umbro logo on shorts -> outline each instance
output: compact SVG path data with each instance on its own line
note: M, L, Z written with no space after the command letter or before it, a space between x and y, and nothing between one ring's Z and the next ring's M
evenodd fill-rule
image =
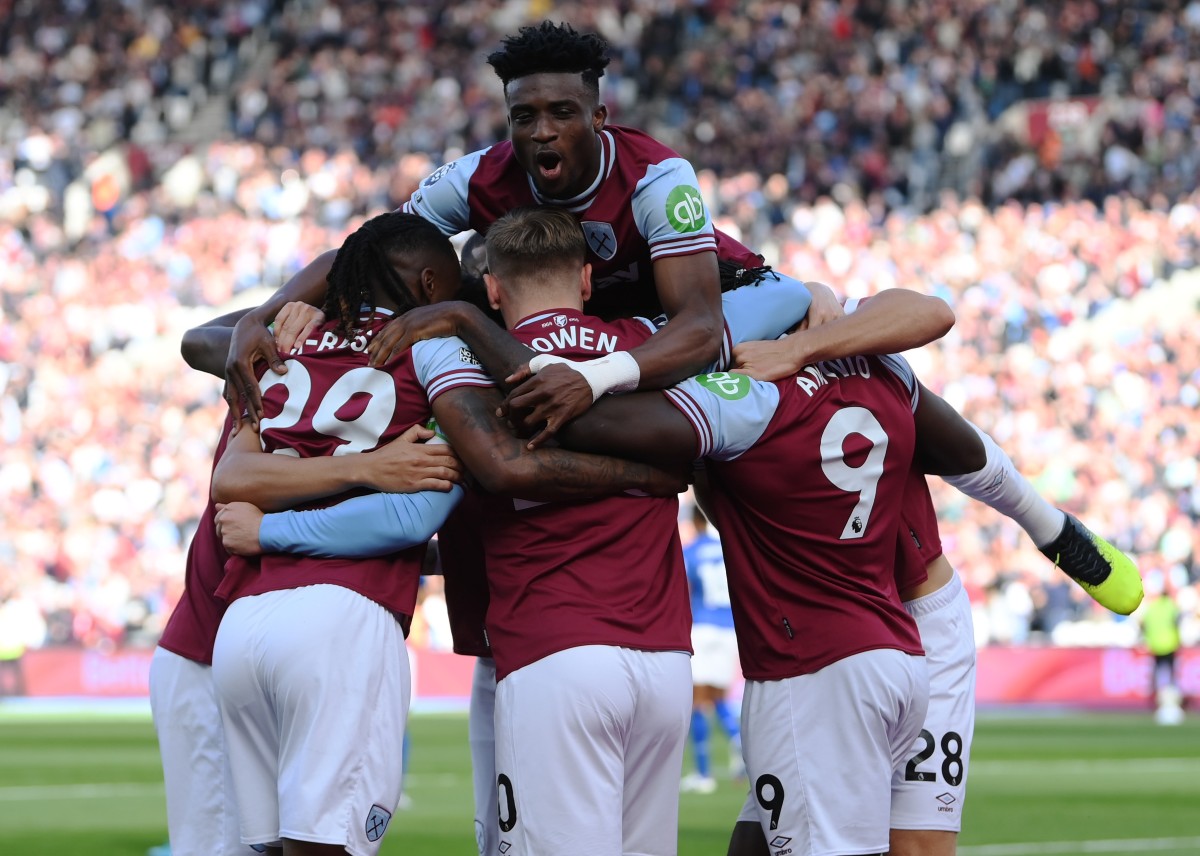
M392 817L392 814L378 805L373 805L367 817L365 824L365 833L368 841L374 842L379 840L383 835Z

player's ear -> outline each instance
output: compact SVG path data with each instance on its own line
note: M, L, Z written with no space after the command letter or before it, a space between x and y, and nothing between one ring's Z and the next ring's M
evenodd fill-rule
M487 294L488 302L492 309L500 310L501 298L499 282L495 276L489 272L484 272L483 277Z
M580 288L582 299L585 303L590 299L592 292L592 283L591 279L592 267L591 263L585 263L580 272L581 282Z
M419 288L426 304L433 303L437 289L437 275L433 268L426 267L421 270L419 277Z
M592 121L594 131L599 132L604 126L606 122L608 113L607 108L603 103L598 103L593 113Z

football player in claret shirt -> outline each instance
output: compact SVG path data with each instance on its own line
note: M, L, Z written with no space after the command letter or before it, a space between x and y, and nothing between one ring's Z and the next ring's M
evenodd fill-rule
M286 853L375 853L401 792L401 747L410 690L402 626L413 611L426 531L411 538L409 548L369 559L338 556L302 557L273 552L231 559L217 594L231 601L214 645L213 670L237 796L243 843L263 845L282 839ZM367 366L366 343L391 315L442 296L436 283L403 276L413 246L437 245L457 276L457 261L447 239L416 215L393 213L366 222L342 247L331 273L326 323L300 346L285 375L265 374L262 389L269 408L257 434L247 429L234 435L214 475L213 493L218 500L257 498L264 488L248 483L245 473L264 452L311 457L365 453L435 413L451 438L472 449L466 456L480 481L494 490L518 487L538 499L580 498L629 488L670 494L680 480L648 466L547 449L530 454L493 415L500 397L461 341L442 339L416 346L384 370Z
M919 737L907 756L892 773L889 852L898 856L953 856L961 824L975 715L975 652L970 601L962 582L943 554L936 517L923 472L916 466L910 470L904 494L901 523L897 536L896 582L905 610L914 618L920 632L930 678L929 704ZM752 787L731 837L728 856L770 856L772 850L759 818L760 796ZM984 455L970 427L963 423L957 436L941 436L954 448L976 454L962 454L957 468L969 468ZM922 389L921 407L925 407L927 390Z
M184 591L169 620L153 656L150 671L150 699L163 767L171 850L178 856L249 856L253 851L241 842L232 782L229 777L224 737L211 674L213 644L227 602L215 596L228 556L215 529L216 505L210 499L197 523L184 568ZM459 466L448 446L427 446L420 442L434 433L415 426L371 456L371 467L324 466L330 459L285 460L282 456L262 456L271 471L262 477L285 495L299 481L310 496L317 492L340 494L352 485L387 491L450 490ZM221 377L232 325L242 313L232 313L185 332L180 348L190 367ZM214 468L223 454L233 421L228 417L218 440L214 456Z
M673 854L677 847L677 787L690 701L690 622L675 497L614 496L585 503L533 503L490 497L481 521L490 599L486 623L496 665L496 761L501 849L528 854ZM488 293L515 338L538 349L580 359L635 347L655 334L646 321L623 319L608 322L580 311L585 238L576 220L564 211L551 209L513 211L496 221L487 233Z
M691 379L661 395L616 396L599 409L569 425L564 440L621 448L636 455L707 457L715 518L721 532L743 672L747 679L742 712L743 749L757 814L768 841L786 838L797 852L864 854L888 851L892 771L907 760L922 727L928 702L928 677L918 627L901 603L895 580L897 534L915 443L916 381L906 363L896 358L863 356L820 362L785 380L769 384L725 372Z

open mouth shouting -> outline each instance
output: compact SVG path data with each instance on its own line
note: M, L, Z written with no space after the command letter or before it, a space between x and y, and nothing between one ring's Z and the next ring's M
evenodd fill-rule
M563 171L563 158L559 153L548 149L544 149L537 152L534 159L537 167L538 177L545 183L554 183L562 177Z

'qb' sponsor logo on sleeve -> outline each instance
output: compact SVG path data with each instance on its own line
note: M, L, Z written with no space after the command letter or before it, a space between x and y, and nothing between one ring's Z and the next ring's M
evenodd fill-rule
M666 213L668 221L677 232L688 233L702 229L707 223L704 204L700 193L696 188L685 185L676 186L668 195L666 202Z
M697 376L696 380L699 384L720 397L732 401L739 400L747 396L750 390L750 380L748 376L726 372L718 372L705 375Z

